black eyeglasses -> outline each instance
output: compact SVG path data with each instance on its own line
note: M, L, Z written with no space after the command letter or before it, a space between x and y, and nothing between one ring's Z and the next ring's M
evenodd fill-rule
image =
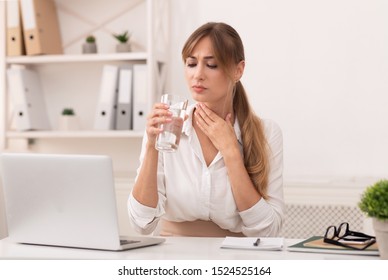
M349 224L346 222L340 224L338 228L334 226L330 226L328 227L324 236L324 242L348 248L359 250L363 250L367 248L376 242L375 237L359 232L349 230Z

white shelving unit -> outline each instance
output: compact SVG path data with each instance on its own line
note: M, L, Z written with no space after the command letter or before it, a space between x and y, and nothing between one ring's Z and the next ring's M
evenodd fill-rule
M22 132L10 131L6 133L6 138L17 138L22 139L27 138L31 139L56 138L138 138L142 137L144 133L139 131L95 131L91 130L89 131L84 130L80 131L38 131Z
M104 64L113 64L118 65L139 63L148 65L148 98L150 107L162 92L165 84L166 61L168 45L168 18L169 0L129 0L98 1L92 0L75 1L56 0L64 51L64 55L51 55L6 57L5 41L6 27L5 21L0 21L0 37L4 43L0 45L0 96L1 100L0 117L0 149L5 150L9 148L9 142L15 139L35 140L43 139L80 138L103 139L128 138L141 138L143 132L127 131L92 131L92 126L98 94L99 80L99 75ZM41 77L52 129L48 131L34 131L20 132L12 130L9 101L7 94L6 75L6 69L14 64L24 65L38 71ZM77 108L76 113L80 111L83 130L79 131L65 132L56 130L56 119L61 107L70 106ZM112 35L123 30L130 30L132 44L134 51L129 53L115 53L114 48L116 42ZM96 35L99 50L99 54L81 54L81 45L88 34ZM0 9L1 18L6 18L5 2L1 1ZM80 26L79 31L74 28L75 24Z
M31 65L49 63L64 63L87 62L98 62L121 61L147 61L147 52L137 52L135 53L122 53L100 54L91 54L85 55L79 54L69 55L71 54L57 55L31 56L7 57L5 60L6 64L18 64Z
M166 78L166 66L168 58L169 26L169 0L55 0L57 7L64 53L63 55L50 55L6 57L6 1L0 1L0 141L0 153L4 151L50 153L108 154L112 157L116 181L116 187L121 235L133 234L128 223L125 203L127 199L138 163L143 131L93 131L93 126L103 65L146 64L148 73L147 98L150 102L149 109L164 90ZM7 68L14 64L23 65L38 72L41 80L52 130L47 131L18 131L12 128L11 102L8 95L6 73ZM76 131L59 131L57 122L63 107L73 107L81 122L81 129ZM120 33L127 29L131 35L132 53L116 53L115 48L117 41L113 38L112 33ZM81 48L86 36L91 34L95 35L98 48L98 54L82 54ZM0 224L3 229L2 212L0 208ZM0 237L5 234L0 231Z

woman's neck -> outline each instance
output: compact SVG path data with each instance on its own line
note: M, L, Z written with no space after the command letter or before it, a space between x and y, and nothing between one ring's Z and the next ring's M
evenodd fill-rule
M229 114L231 114L232 119L231 117L232 123L234 120L233 103L227 104L220 104L208 103L204 103L207 107L215 113L221 118L225 120L226 116Z

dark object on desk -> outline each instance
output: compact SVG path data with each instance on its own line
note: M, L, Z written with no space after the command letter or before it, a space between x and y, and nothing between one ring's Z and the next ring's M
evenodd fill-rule
M258 246L260 242L260 238L256 238L258 239L253 243L254 246Z
M378 248L377 246L377 242L364 250L359 250L326 243L324 242L324 238L321 236L314 236L293 245L287 247L287 251L300 252L322 253L339 254L365 255L378 256L379 254ZM353 245L356 246L358 245Z
M328 227L324 236L324 242L339 246L357 250L364 250L372 245L377 241L375 237L361 232L353 231L349 230L349 223L344 222L339 225L338 229L336 226L330 226Z

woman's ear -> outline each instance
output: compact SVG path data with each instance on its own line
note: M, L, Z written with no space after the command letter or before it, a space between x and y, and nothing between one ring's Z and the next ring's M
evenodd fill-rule
M237 64L237 65L235 73L235 80L236 82L240 80L244 72L245 66L245 61L243 60L241 61Z

